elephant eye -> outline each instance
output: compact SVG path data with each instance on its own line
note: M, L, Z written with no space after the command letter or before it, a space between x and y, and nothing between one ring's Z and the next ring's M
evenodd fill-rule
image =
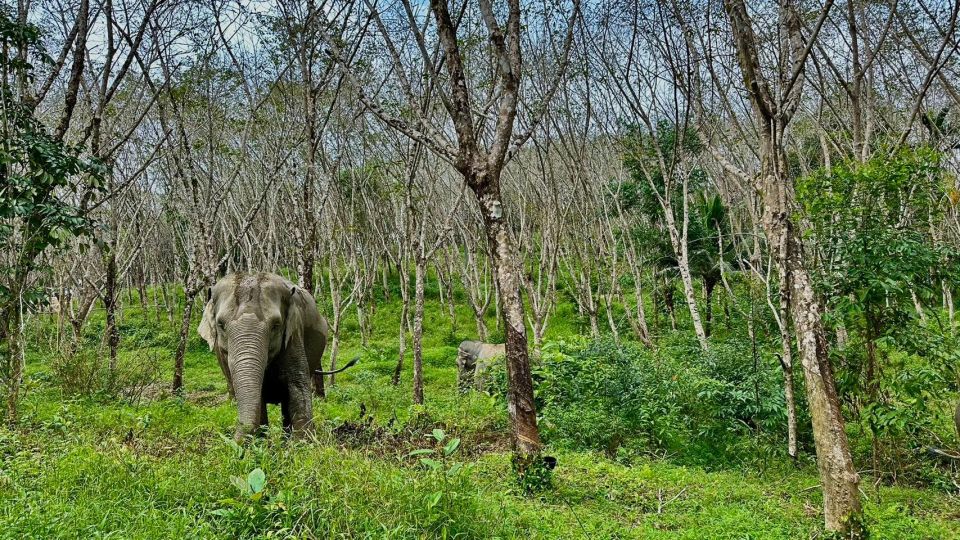
M224 321L217 321L217 326L220 330L224 330L225 326L225 325Z
M274 331L276 331L280 329L281 323L278 321L272 323L271 328Z

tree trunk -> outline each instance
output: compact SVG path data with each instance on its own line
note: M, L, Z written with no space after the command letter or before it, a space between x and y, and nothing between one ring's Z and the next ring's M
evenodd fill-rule
M338 320L334 323L330 347L330 370L332 371L336 370L338 353L339 353L339 331L340 321ZM335 384L335 374L330 374L330 387L332 388Z
M183 380L184 362L187 343L189 335L193 309L197 292L191 288L185 289L185 301L181 323L178 345L175 354L175 360L172 390L175 395L183 395Z
M704 328L705 336L709 338L711 336L712 328L712 298L716 283L711 279L704 279L703 284L705 300L704 319Z
M535 408L532 377L527 347L527 340L521 291L522 276L516 256L517 250L511 240L509 227L503 216L503 208L499 191L499 178L473 179L467 178L467 182L474 191L478 200L490 249L505 333L508 392L508 409L513 430L515 450L524 455L539 453L541 446Z
M406 350L406 335L409 328L409 307L410 303L408 266L401 261L398 265L398 271L402 304L399 335L400 333L398 360L393 374L392 383L395 386L399 384Z
M801 358L806 382L806 393L812 421L818 464L824 497L824 513L827 529L840 531L857 530L862 526L859 522L862 513L858 489L859 477L854 467L827 350L827 345L822 325L822 307L815 295L809 275L802 265L802 246L787 224L783 231L793 248L788 256L788 272L791 294L792 314L799 341ZM784 221L789 222L784 213Z
M415 404L424 404L422 353L423 322L424 310L424 285L426 266L426 262L419 254L416 258L415 271L413 332L413 400ZM422 246L418 245L414 249L419 252Z
M678 259L679 270L686 300L696 336L702 350L705 351L709 350L707 338L697 305L696 295L693 283L693 279L689 267L686 247L684 242L678 249L679 254Z
M406 336L409 302L405 299L402 305L399 327L399 339L398 360L391 381L393 386L399 385L406 348Z
M789 330L789 307L788 302L789 294L786 288L787 282L781 268L781 292L780 296L778 324L781 337L782 352L780 362L784 378L784 393L787 412L788 444L788 456L796 462L798 456L797 451L797 430L796 403L794 391L794 384L793 359L791 337ZM754 309L751 306L751 317Z
M824 503L824 516L826 529L859 538L863 531L861 502L859 496L859 476L854 468L827 348L827 343L822 321L823 307L816 295L811 278L806 268L803 242L792 221L796 203L793 183L788 173L785 146L786 128L799 103L806 57L810 49L799 45L817 36L804 37L798 9L789 1L782 2L778 28L792 45L791 51L795 56L784 60L780 70L781 83L787 88L774 94L760 67L761 60L751 19L743 0L725 0L724 5L730 22L731 32L744 85L748 90L760 137L760 171L758 188L763 206L763 225L769 247L777 249L777 263L785 274L787 301L790 306L805 378L807 399L811 417Z
M26 281L26 275L17 275L14 281L16 287L10 291L13 300L9 305L9 311L7 320L2 326L8 345L6 366L2 366L6 372L6 380L0 382L5 383L6 389L6 417L8 425L14 426L18 419L18 406L25 362L23 337L23 311L24 307L22 301L24 285Z
M619 343L620 339L619 330L616 323L613 311L614 311L613 292L608 293L604 293L602 297L604 301L604 308L609 328L615 343Z
M951 285L945 280L941 280L941 286L943 293L943 302L947 308L949 328L951 335L954 331L955 318L955 308Z
M478 309L478 306L472 305L478 334L480 341L487 342L488 338L488 330L484 315L484 310Z
M106 271L106 278L104 298L104 302L106 314L106 326L105 330L109 348L109 371L111 377L115 374L117 365L117 355L120 338L116 320L117 290L116 289L117 267L116 260L116 243L112 242L107 258Z

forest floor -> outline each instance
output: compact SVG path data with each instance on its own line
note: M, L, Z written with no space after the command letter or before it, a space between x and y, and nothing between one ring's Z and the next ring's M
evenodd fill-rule
M439 303L429 302L425 325L425 407L411 406L410 358L398 388L389 383L396 362L397 310L389 304L378 309L369 346L360 348L356 324L347 320L340 358L362 355L360 364L338 377L325 400L316 398L317 442L287 441L277 429L248 447L237 447L230 438L237 415L214 357L193 331L186 361L186 397L172 398L166 389L174 334L167 322L146 324L133 308L124 314L121 366L162 361L161 378L136 401L66 394L55 380L52 355L35 350L30 354L22 424L16 431L0 427L0 538L525 538L823 538L821 493L812 456L805 455L798 467L775 455L759 467L725 463L709 469L679 464L671 456L638 458L625 465L598 453L547 448L558 459L553 489L532 496L519 493L511 473L507 419L502 402L479 392L461 396L456 391L455 343L472 335L474 324L464 310L455 334ZM942 491L879 484L865 474L862 484L866 517L873 538L960 538L960 498ZM433 471L408 454L416 449L441 449L433 429L463 443ZM561 309L550 336L574 332ZM272 405L268 414L276 426L280 412ZM97 344L96 324L94 320L90 342Z

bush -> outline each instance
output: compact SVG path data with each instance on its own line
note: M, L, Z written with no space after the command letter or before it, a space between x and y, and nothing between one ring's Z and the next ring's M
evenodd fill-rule
M108 359L96 350L85 348L72 353L64 353L55 357L51 366L54 382L68 395L96 396L122 399L134 403L139 403L147 390L159 380L163 358L160 354L148 350L136 355L122 354L118 356L116 368L111 372Z
M755 435L762 430L785 431L785 410L778 368L768 358L755 369L746 345L720 343L706 356L694 345L675 343L655 353L637 344L627 343L619 345L607 338L594 341L564 341L548 343L544 348L540 364L534 371L538 409L541 414L543 435L550 443L569 448L602 450L612 457L627 460L636 455L681 452L684 460L698 463L724 462L744 444L745 435Z

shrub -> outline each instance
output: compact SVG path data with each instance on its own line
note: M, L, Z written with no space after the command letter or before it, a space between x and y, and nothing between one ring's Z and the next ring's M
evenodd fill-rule
M544 437L551 443L569 448L602 450L610 456L628 460L635 455L681 452L684 460L698 463L723 462L743 446L746 435L755 435L762 430L781 431L785 429L785 410L778 368L767 358L754 367L748 345L719 343L705 356L695 344L673 343L655 353L637 344L627 343L619 345L607 338L594 341L564 341L549 343L544 347L541 362L534 372L536 392Z
M138 403L144 396L146 391L160 379L163 357L159 354L149 350L134 355L122 354L118 356L116 368L112 372L107 359L98 350L84 348L75 352L58 354L52 362L53 381L68 395L96 396L114 398L120 398L133 403Z

